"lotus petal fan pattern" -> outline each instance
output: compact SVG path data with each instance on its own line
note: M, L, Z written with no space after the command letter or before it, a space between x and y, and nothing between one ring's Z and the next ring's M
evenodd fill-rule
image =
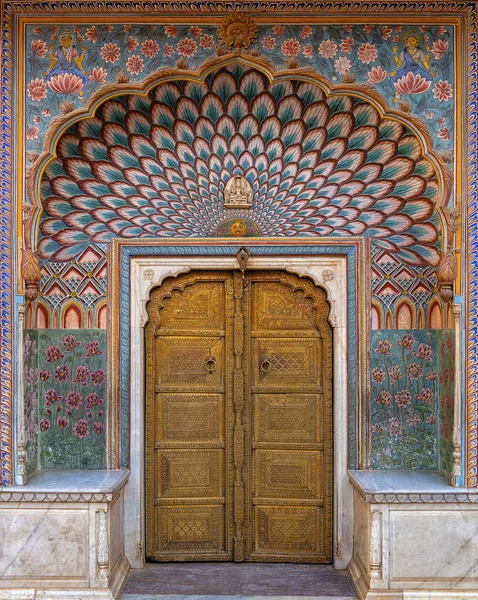
M191 82L162 83L145 96L129 95L108 100L99 107L95 116L71 125L59 139L56 158L48 165L42 180L41 257L56 261L72 260L92 242L107 243L116 237L130 238L214 236L223 221L239 216L255 222L263 236L369 236L386 251L398 253L404 261L417 265L438 263L439 225L435 210L439 186L431 163L424 155L415 133L393 119L383 118L373 106L358 98L344 95L326 96L319 87L309 82L291 80L270 83L261 73L234 65L210 75L203 84ZM254 191L251 209L224 209L224 190L228 179L235 174L245 175Z

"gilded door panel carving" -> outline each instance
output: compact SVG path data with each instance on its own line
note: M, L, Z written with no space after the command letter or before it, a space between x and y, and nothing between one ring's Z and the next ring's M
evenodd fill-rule
M325 294L310 281L280 272L218 272L195 272L169 280L153 291L149 308L150 320L146 332L147 354L147 413L146 417L147 457L147 556L154 560L212 560L310 562L330 562L332 554L332 448L331 331L327 321L328 309Z

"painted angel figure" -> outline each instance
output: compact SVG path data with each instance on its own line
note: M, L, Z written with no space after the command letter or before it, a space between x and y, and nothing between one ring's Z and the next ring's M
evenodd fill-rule
M429 51L430 47L425 45L426 54L421 48L419 44L421 36L414 32L408 32L404 39L405 45L397 56L398 46L393 46L393 54L397 70L390 72L390 80L395 88L395 95L394 102L399 102L401 94L407 93L412 94L419 94L425 92L430 86L435 74L430 71L429 59L430 57ZM407 77L410 73L413 77Z
M49 46L49 57L50 61L49 70L43 74L47 77L47 81L51 81L55 76L67 73L75 75L81 79L82 83L82 88L79 92L80 99L83 96L87 85L89 81L88 77L88 73L83 70L83 61L86 54L86 47L82 46L80 55L73 42L73 35L66 29L60 37L60 45L53 54L54 45Z

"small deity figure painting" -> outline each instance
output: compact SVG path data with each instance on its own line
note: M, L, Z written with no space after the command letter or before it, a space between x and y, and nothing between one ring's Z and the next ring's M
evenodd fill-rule
M229 179L226 185L224 193L225 199L224 207L228 208L248 208L252 205L253 191L249 183L245 177L241 175L235 175Z
M82 46L80 55L73 42L73 37L70 31L66 30L61 34L60 41L60 46L53 53L54 47L53 43L49 48L49 57L50 61L49 70L44 73L47 79L48 84L51 90L58 93L67 94L78 94L81 99L89 82L88 73L83 70L83 63L86 53L86 47Z
M394 102L398 102L402 95L411 94L420 94L426 92L429 88L435 75L430 69L429 61L430 57L430 46L425 46L426 54L420 45L423 44L423 36L419 33L415 31L408 31L402 38L403 47L398 55L398 46L393 46L393 54L397 70L390 72L390 80L395 89L395 95Z

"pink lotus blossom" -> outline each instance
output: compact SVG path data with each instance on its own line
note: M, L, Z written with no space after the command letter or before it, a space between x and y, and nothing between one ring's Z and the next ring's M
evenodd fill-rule
M437 120L437 124L441 126L445 126L446 124L446 119L442 118L438 118Z
M312 35L312 29L310 26L306 25L305 24L302 28L301 33L301 35L300 33L302 39L305 39L311 35Z
M61 343L67 352L71 351L72 350L80 345L80 342L75 340L74 336L72 335L65 335L62 340Z
M85 41L85 37L82 35L77 35L77 38L79 42L83 42Z
M86 38L93 43L96 43L97 39L97 36L98 32L96 26L92 26L87 28L86 31Z
M94 406L100 405L104 403L104 399L103 398L99 398L98 394L96 392L92 392L86 396L86 409L91 408Z
M127 69L131 74L137 75L143 71L144 66L144 62L142 58L138 55L131 55L128 59L126 63Z
M337 72L342 75L349 72L352 66L350 61L347 57L340 56L334 63L334 67Z
M276 45L276 39L272 36L267 36L262 39L262 44L265 49L270 50L274 49Z
M400 390L395 396L395 401L398 407L403 408L404 408L411 403L411 395L409 391L405 389L404 390Z
M198 26L191 26L190 29L190 33L193 37L197 37L196 38L200 36L202 32L202 29Z
M118 61L120 56L120 49L116 43L108 42L103 45L100 52L102 59L109 63L114 63Z
M449 42L446 40L440 39L436 41L435 41L432 46L431 51L435 59L438 60L444 57L449 48Z
M127 50L128 52L132 52L139 44L139 43L135 37L131 36L129 36L127 46Z
M433 94L434 98L438 99L440 103L443 101L447 101L453 96L451 84L446 80L441 80L437 83L436 83L433 89Z
M49 346L45 351L46 358L46 362L50 363L60 359L64 358L65 355L61 353L59 347L56 345L52 346Z
M39 425L40 431L44 432L50 429L50 421L46 418L42 418L39 423Z
M383 406L390 406L391 398L392 397L390 393L386 390L381 390L377 398L374 399L375 402Z
M157 55L159 51L159 46L158 44L155 40L149 39L145 41L144 41L141 46L141 52L145 57L152 58Z
M81 405L82 399L79 393L71 391L67 394L65 401L65 405L69 408L71 409L78 410L79 409Z
M377 51L375 45L371 44L367 42L362 44L358 51L358 57L361 62L368 64L375 61L377 57Z
M107 25L106 26L106 31L109 32L113 31L113 26L109 24Z
M51 112L50 109L45 109L42 111L42 115L46 118L49 118L51 116Z
M65 364L62 364L57 366L54 371L54 376L57 380L59 382L63 382L67 381L70 377L70 371L69 367Z
M445 127L440 129L437 135L438 138L443 140L445 141L449 141L451 137L451 135L448 129L448 128Z
M352 50L352 47L354 43L353 39L349 37L345 38L347 39L342 39L340 45L341 51L346 54L350 54Z
M310 43L305 45L304 46L303 51L303 55L307 58L312 58L313 56L313 48L311 44Z
M403 426L401 422L395 417L391 417L388 422L387 425L387 430L390 436L395 435L401 435L403 432Z
M350 25L344 25L343 28L346 32L350 33L352 30L352 25L348 24Z
M284 56L297 56L300 52L301 48L298 40L294 38L288 38L283 42L281 46L281 50Z
M386 70L385 70L380 66L376 67L372 67L370 72L369 70L368 75L368 82L373 85L375 85L385 80L388 74Z
M417 352L412 353L416 356L416 357L425 361L428 362L432 360L432 349L430 345L423 343L419 345Z
M412 334L407 333L397 340L396 341L397 344L408 350L412 348L415 343L416 340Z
M419 74L413 74L412 72L408 72L408 73L395 82L394 85L395 89L402 95L411 94L415 95L425 93L429 88L432 83L424 77Z
M421 419L419 415L416 413L411 413L407 418L407 422L409 426L416 426L420 424L421 423Z
M90 377L92 382L94 386L100 385L104 382L105 378L105 374L104 369L99 369L91 373Z
M96 83L98 83L102 84L106 82L107 74L107 70L102 67L94 67L90 76L90 80Z
M391 356L391 352L392 344L393 343L388 340L379 340L378 343L378 349L374 349L376 353L383 354L387 356Z
M68 94L78 94L83 88L83 81L78 75L70 73L61 73L54 76L48 81L48 86L52 91L63 95Z
M38 40L32 40L31 43L31 49L34 54L40 58L44 58L46 56L48 49L46 42L42 40L36 39Z
M429 371L426 375L426 379L430 381L435 381L437 378L437 374L435 370L431 370L433 371Z
M132 28L131 24L126 24L123 26L124 32L129 32L133 29Z
M382 29L382 37L384 40L388 40L390 37L392 33L392 29L387 26L383 26Z
M169 45L166 42L164 51L163 56L167 58L172 56L174 53L175 52L173 46Z
M86 351L85 358L88 358L92 356L105 354L104 353L104 352L99 349L99 342L95 340L93 340L86 343L85 344L85 349Z
M388 368L388 372L390 379L390 383L392 384L398 381L403 378L403 376L400 369L397 365L392 365L394 366Z
M285 27L280 25L277 25L272 28L272 29L275 36L279 37L283 35L285 31Z
M40 101L46 98L47 92L46 82L42 79L36 78L30 81L27 88L28 96L34 101Z
M37 115L36 114L33 118L33 122L36 124L40 123L40 117Z
M57 427L60 429L65 429L69 424L69 420L68 418L64 416L61 416L57 418Z
M434 113L431 111L426 111L425 116L427 120L431 120L434 116Z
M88 423L85 419L80 419L75 425L72 430L79 439L84 439L89 434L89 430Z
M177 45L177 51L179 55L184 56L188 58L194 56L197 50L197 43L190 38L186 37L180 41Z
M38 139L39 132L39 128L35 126L32 126L27 130L26 135L27 140L31 140Z
M38 379L41 381L47 381L50 377L50 373L48 370L44 369L40 369L38 373Z
M363 30L368 33L372 33L372 26L370 25L364 25Z
M103 423L99 422L94 422L93 427L93 431L98 434L99 434L103 433L104 429L104 427Z
M427 404L432 405L433 395L432 389L428 388L422 388L419 394L415 394L415 398Z
M422 376L423 370L421 366L417 363L410 363L407 367L407 374L411 381L412 380L417 380Z
M200 39L200 47L202 47L207 50L212 48L215 43L213 36L208 34L204 34Z
M400 33L401 32L403 27L399 25L398 25L394 27L394 31L398 33Z
M319 54L325 58L330 58L334 57L337 53L337 45L330 39L322 41L318 48Z
M437 420L437 417L433 414L431 414L427 416L426 421L429 424L436 424Z
M165 26L164 30L166 35L169 37L176 38L177 34L177 29L175 25L167 25L169 26Z
M381 369L380 369L376 367L372 369L372 378L375 383L379 383L379 384L383 383L385 376L385 372Z
M54 403L62 400L64 396L59 396L56 391L55 389L51 388L44 393L45 405L45 406L49 406Z
M447 31L445 27L443 26L439 26L437 29L437 34L439 35L443 35L447 33Z
M81 30L79 26L74 26L73 30L75 34L80 34L81 32Z
M74 382L80 383L81 385L86 386L88 382L89 370L89 369L81 365L76 367L75 379L71 380Z

